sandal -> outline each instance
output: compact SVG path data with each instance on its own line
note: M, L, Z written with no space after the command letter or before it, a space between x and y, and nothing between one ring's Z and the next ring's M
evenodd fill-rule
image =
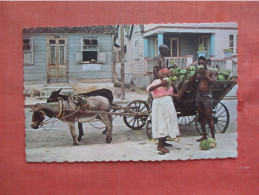
M200 142L207 139L208 138L202 137L198 139L197 138L196 142Z
M163 145L165 146L172 147L174 145L164 142Z
M157 147L157 150L162 152L165 153L169 153L170 152L167 148L161 147Z

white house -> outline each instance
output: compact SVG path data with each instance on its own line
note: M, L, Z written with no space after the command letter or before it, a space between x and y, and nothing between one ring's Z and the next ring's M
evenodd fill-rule
M237 23L200 23L198 24L190 23L188 24L160 24L138 25L125 25L124 35L125 63L125 82L130 83L131 82L140 87L145 87L151 82L153 66L152 60L159 52L159 46L162 44L166 44L169 48L168 56L166 56L166 63L169 67L172 58L176 64L184 67L196 61L198 57L199 46L203 46L205 50L205 57L210 58L213 65L226 68L226 66L231 67L236 75L237 61L237 55L238 51L237 47L238 33L238 27ZM223 49L232 49L232 54L230 58L226 58ZM120 73L120 63L117 63L116 73ZM117 44L120 45L120 32L117 39Z
M168 56L173 57L183 57L189 55L193 55L194 61L198 56L197 52L200 45L204 46L206 52L206 57L212 59L224 59L224 49L233 49L233 56L237 56L237 45L238 27L237 23L207 23L193 24L189 24L152 24L144 26L145 50L145 57L153 57L158 54L158 46L162 44L166 44L170 50Z

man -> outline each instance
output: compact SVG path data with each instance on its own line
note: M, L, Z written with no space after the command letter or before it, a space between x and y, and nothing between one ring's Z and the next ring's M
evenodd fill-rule
M161 69L166 68L165 65L165 57L167 54L169 50L170 49L166 46L168 45L163 44L159 46L159 50L160 54L156 56L153 60L154 64L153 69L153 80L159 79L158 73Z
M201 56L198 59L198 65L202 65L205 67L200 69L197 75L198 81L198 88L196 96L196 104L199 116L198 117L198 122L200 122L203 135L200 139L199 139L195 141L199 142L203 140L208 138L207 137L205 126L206 122L208 123L211 133L213 139L215 139L215 134L214 121L212 115L213 103L212 98L212 94L210 90L210 85L216 83L217 81L217 72L208 69L207 66L207 62L205 57Z

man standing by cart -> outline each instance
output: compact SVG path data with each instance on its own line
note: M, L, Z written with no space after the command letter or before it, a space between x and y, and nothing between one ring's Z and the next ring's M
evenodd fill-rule
M201 56L198 59L198 65L202 65L205 67L200 69L197 75L198 81L198 87L196 97L196 104L198 112L198 122L200 122L201 127L203 135L200 139L199 139L195 141L199 142L203 140L208 138L207 137L205 126L206 122L208 123L211 133L213 139L215 139L215 131L214 122L212 114L213 106L212 94L211 90L210 85L216 83L217 81L217 73L214 71L208 69L207 66L207 62L205 57Z
M167 54L169 50L168 46L164 44L163 44L159 46L159 50L160 54L156 56L153 60L154 64L153 69L153 80L159 79L158 73L161 69L166 68L165 65L165 57Z
M160 70L165 68L165 57L167 54L169 50L168 46L164 44L163 44L159 46L159 52L161 52L157 56L153 58L153 77L152 82L157 79L159 79L159 75L158 74ZM148 104L151 104L153 100L153 98L151 94L152 93L150 93L147 100Z

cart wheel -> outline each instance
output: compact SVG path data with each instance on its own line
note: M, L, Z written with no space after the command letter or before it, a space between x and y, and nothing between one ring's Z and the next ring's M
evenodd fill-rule
M146 122L146 134L149 140L153 139L152 138L152 127L151 114L150 114Z
M178 125L180 126L189 125L194 122L196 121L196 116L194 115L190 115L192 116L180 116L178 119Z
M123 116L124 123L130 128L134 130L136 130L140 129L145 126L146 122L148 116ZM139 100L134 100L127 105L127 109L134 112L149 112L150 110L149 106L148 105L145 101Z
M225 133L229 125L229 112L227 108L224 104L220 102L214 101L214 105L215 105L213 109L213 118L215 125L215 133ZM200 124L199 124L196 119L195 124L196 128L198 132L202 135L202 132ZM206 133L208 134L210 132L209 127L206 123L205 129L206 127Z

